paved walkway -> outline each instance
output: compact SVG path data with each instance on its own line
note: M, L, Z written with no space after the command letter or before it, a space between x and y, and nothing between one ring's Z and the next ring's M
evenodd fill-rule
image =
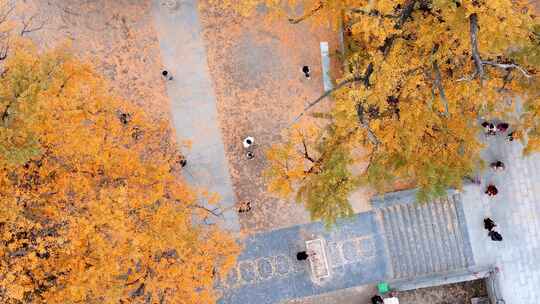
M189 183L220 194L220 207L224 211L225 227L234 231L240 231L236 209L231 207L235 204L235 198L229 174L229 168L226 158L221 134L218 124L216 105L216 100L207 65L207 59L205 47L202 40L201 31L196 0L187 0L177 1L177 5L173 5L176 1L168 0L154 0L152 4L152 10L159 39L162 59L166 69L172 73L174 80L168 82L167 91L172 104L172 117L178 140L190 140L192 145L186 156L188 162L185 175Z
M465 188L463 194L465 213L475 260L478 265L491 265L499 267L501 272L498 277L501 296L507 304L535 304L539 302L540 294L540 155L536 154L526 158L521 157L522 145L517 142L505 142L503 137L489 137L488 142L489 146L484 153L484 160L489 161L502 160L506 166L506 171L498 173L489 170L483 178L484 183L480 187L472 185ZM489 239L486 232L483 228L483 220L486 216L492 218L498 225L497 229L504 238L503 242L494 242ZM483 192L487 183L493 183L499 188L499 195L489 198Z
M223 296L218 303L225 304L272 304L282 302L286 300L306 297L383 280L388 273L388 265L383 235L380 229L374 212L368 212L357 215L349 220L341 222L337 229L328 230L319 222L277 230L271 232L252 235L244 242L245 250L239 258L239 263L227 277L218 284L218 289L223 291ZM296 253L305 249L305 241L318 238L325 239L331 276L319 282L312 278L309 263L296 260Z

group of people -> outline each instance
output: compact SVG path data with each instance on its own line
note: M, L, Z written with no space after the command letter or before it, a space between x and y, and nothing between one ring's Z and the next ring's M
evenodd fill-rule
M243 146L246 151L246 159L250 160L254 158L255 156L253 149L254 142L254 138L251 136L247 136L242 142Z
M492 122L486 121L485 121L481 124L483 128L484 126L485 133L488 137L489 136L501 135L507 132L509 128L509 124L505 122L501 122L496 124ZM506 139L509 141L513 141L514 139L514 134L515 133L511 132L506 135Z
M490 166L491 169L496 172L504 171L505 169L505 165L502 161L498 160L496 161L491 163ZM485 194L486 194L489 196L494 196L498 194L498 190L496 186L493 184L488 184L487 188L486 186Z
M484 221L484 230L485 228L488 232L488 235L491 239L493 241L502 241L503 239L502 235L498 232L493 229L497 226L495 223L491 218L485 218Z
M484 129L487 136L503 135L508 132L510 126L507 122L502 122L496 123L488 121L485 121L481 124ZM505 169L505 165L502 161L498 160L491 163L490 166L491 169L497 172L504 171ZM497 188L494 184L490 184L485 188L485 193L489 196L496 196L499 192ZM506 138L509 142L514 140L514 132L509 132L511 133L506 134Z
M484 129L486 136L494 136L501 135L506 136L506 140L510 141L514 141L514 132L508 132L510 127L508 123L504 122L495 123L489 121L485 121L481 124ZM484 229L488 230L488 235L492 241L502 241L503 239L502 235L497 231L495 229L496 225L494 221L490 218L484 218ZM490 169L496 172L500 172L505 170L505 165L502 161L498 160L490 163ZM485 193L489 196L496 196L499 191L494 184L491 183L486 186Z
M241 202L238 207L238 213L243 214L241 213L246 213L250 211L251 211L252 207L251 206L251 202L247 201L248 202Z

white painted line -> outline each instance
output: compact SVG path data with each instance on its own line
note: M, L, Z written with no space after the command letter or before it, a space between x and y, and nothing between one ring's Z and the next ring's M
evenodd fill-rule
M330 76L330 66L329 47L328 42L320 42L321 55L322 63L323 82L324 90L327 91L332 90L333 86Z

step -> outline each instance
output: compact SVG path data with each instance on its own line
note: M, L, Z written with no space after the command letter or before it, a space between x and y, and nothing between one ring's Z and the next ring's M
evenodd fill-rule
M400 242L404 244L403 249L404 249L403 254L404 258L402 262L405 263L407 271L403 275L408 278L411 274L414 274L416 261L412 253L413 249L410 240L411 231L410 230L410 222L409 218L405 216L404 210L404 206L400 205L393 206L396 210L396 215L400 223L398 227L400 234Z
M391 264L393 275L393 277L397 277L401 272L401 266L398 262L398 256L399 250L397 246L397 241L395 238L395 233L393 227L390 223L391 223L390 218L391 212L387 209L380 209L381 217L383 221L383 225L388 246L388 251L390 255Z
M416 259L418 262L418 267L416 273L421 274L428 273L428 265L426 249L425 245L425 236L422 229L421 224L421 220L418 216L416 212L416 204L407 205L407 210L411 218L415 220L412 221L412 230L414 231L415 241L415 251Z
M449 268L447 264L447 260L448 260L446 251L443 245L443 231L440 226L440 224L437 220L439 216L437 209L437 206L439 202L435 200L435 201L426 204L430 213L431 219L431 224L433 231L433 238L435 245L437 253L440 259L440 271L447 271Z
M393 233L397 251L396 254L398 258L397 262L399 265L399 272L397 272L398 277L404 277L409 271L409 265L406 254L407 250L406 243L402 240L404 240L404 234L402 230L402 222L400 219L398 210L395 205L389 208L390 224L392 228Z
M448 235L452 253L453 261L453 268L455 269L467 266L466 265L462 251L462 242L459 242L458 234L460 234L460 230L458 226L457 219L453 211L455 204L452 198L445 199L445 204L443 204L444 212L447 219L448 225L448 229L452 232Z
M383 223L392 272L392 278L406 280L433 274L442 273L464 268L472 264L469 257L467 244L468 240L463 229L459 196L450 194L450 197L443 197L428 203L416 203L408 201L399 204L399 197L391 196L392 200L386 200L377 210Z

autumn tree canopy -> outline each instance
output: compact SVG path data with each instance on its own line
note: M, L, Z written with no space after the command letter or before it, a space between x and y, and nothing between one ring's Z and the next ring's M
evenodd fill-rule
M540 41L540 24L526 1L512 0L297 0L286 1L227 0L224 4L244 14L254 13L257 5L266 5L275 15L286 16L291 23L329 21L343 25L346 51L342 76L336 80L335 88L309 104L296 125L288 129L285 141L271 148L268 153L270 189L284 197L293 194L311 210L313 217L332 223L338 215L346 215L352 212L348 203L343 203L356 185L367 184L382 192L389 190L396 181L410 182L419 188L418 199L425 200L441 195L449 188L461 188L464 179L483 167L479 152L483 146L482 121L497 119L509 122L515 137L523 142L526 154L540 150L540 101L539 97ZM332 109L327 113L312 115L318 104L332 102ZM303 7L303 15L291 15L297 7Z
M76 59L63 49L40 53L29 43L12 46L10 54L3 64L0 76L0 165L0 299L2 303L211 303L215 301L213 276L229 270L239 249L233 239L215 227L198 224L197 218L207 215L191 189L181 179L175 156L177 148L171 138L168 123L148 118L140 109L110 94L106 81L87 64Z

